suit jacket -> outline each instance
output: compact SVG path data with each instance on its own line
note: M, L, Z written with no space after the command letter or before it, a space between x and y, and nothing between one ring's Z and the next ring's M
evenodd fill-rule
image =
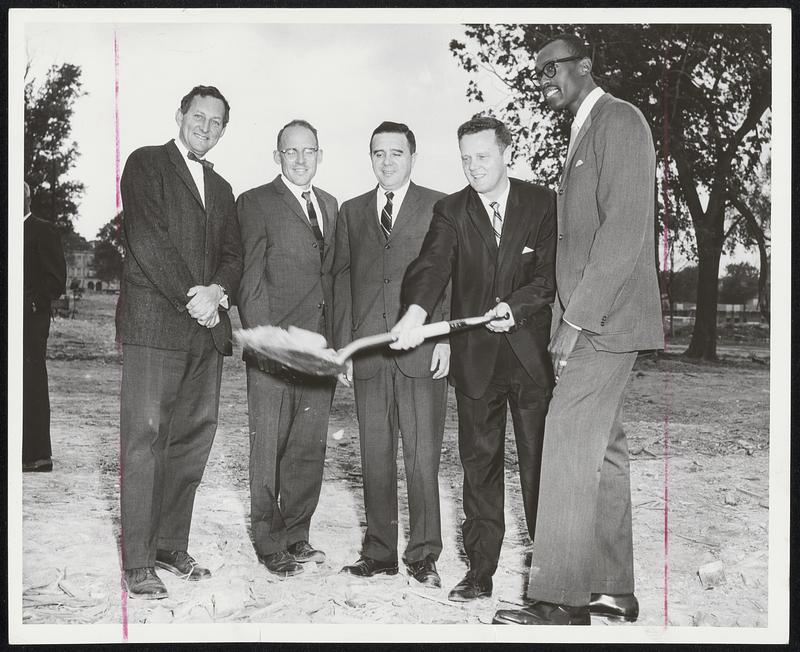
M226 289L232 301L235 297L242 271L241 248L231 187L219 174L204 167L205 208L187 165L173 140L164 145L139 148L128 157L121 180L125 255L120 297L117 306L117 338L120 342L174 350L188 350L193 335L205 328L189 315L186 306L190 299L186 293L193 286L217 283ZM224 355L232 354L230 319L224 309L220 314L220 323L211 330L215 346Z
M23 257L24 303L24 316L36 314L46 315L49 328L49 322L51 301L58 298L66 291L66 263L59 235L52 224L31 214L24 222L24 253Z
M655 266L654 220L655 156L650 128L637 108L606 93L595 104L575 140L558 189L558 254L556 260L556 280L558 300L555 304L553 328L561 318L583 328L595 349L617 352L664 348L660 295Z
M469 186L439 201L434 208L434 215L419 256L409 267L403 285L402 299L405 305L418 304L431 313L448 280L452 276L451 319L482 315L502 300L510 305L516 324L514 331L504 335L493 333L482 327L451 335L451 380L458 389L471 398L481 398L490 381L501 337L507 338L521 364L534 381L542 387L552 384L552 369L547 350L551 312L550 307L555 295L554 269L555 249L555 194L544 187L510 178L510 188L500 247L496 244L489 216L476 192Z
M260 325L273 325L285 328L291 325L325 335L330 343L332 339L332 321L329 314L333 293L331 273L334 255L334 237L338 208L337 200L325 191L313 187L322 215L317 218L323 222L324 257L321 262L318 244L303 208L278 175L272 182L252 189L239 196L236 206L244 257L244 270L239 292L239 310L243 325L248 328Z
M342 204L337 226L334 266L334 343L337 350L355 339L391 330L402 314L400 295L402 280L408 265L418 254L432 218L434 204L445 194L416 185L412 182L396 216L388 240L384 237L377 210L377 188ZM429 341L412 351L398 352L386 347L370 349L354 358L354 376L360 379L369 379L377 373L384 359L393 359L404 374L410 377L431 376L430 365L435 341ZM438 300L430 315L430 321L448 320L449 308L444 297Z

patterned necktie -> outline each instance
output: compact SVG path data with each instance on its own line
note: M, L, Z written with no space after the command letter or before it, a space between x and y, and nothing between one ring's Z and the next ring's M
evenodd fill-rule
M202 159L198 158L194 153L190 151L187 155L187 159L200 163L204 168L208 168L209 170L213 170L214 164L204 158Z
M308 217L313 233L317 241L320 253L320 257L322 260L324 253L324 242L323 235L320 228L315 209L311 200L311 192L308 190L301 193L306 202L306 205Z
M491 202L490 205L493 209L492 226L497 244L499 247L502 230L503 218L500 214L499 209L499 202Z
M392 200L394 196L393 192L390 191L385 193L386 198L387 200L385 205L381 212L381 225L385 238L388 239L392 229L392 215L393 207Z

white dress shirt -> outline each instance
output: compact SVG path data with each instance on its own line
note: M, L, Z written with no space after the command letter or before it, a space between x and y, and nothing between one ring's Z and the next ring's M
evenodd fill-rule
M310 196L311 202L315 210L320 231L324 234L324 223L323 214L314 192L312 184L305 188L292 183L288 178L281 174L281 179L290 191L297 199L307 219L309 219L307 208L306 200L302 195L303 192L310 191Z
M205 207L204 180L204 167L200 162L189 159L188 156L189 150L180 139L176 137L175 142L186 164L199 192L200 197L204 207Z
M395 223L397 215L399 214L400 208L410 185L410 178L405 184L396 190L389 191L379 185L377 190L376 197L377 218L379 223L381 222L381 215L387 201L386 192L393 192L392 207L392 213L391 218L393 227Z

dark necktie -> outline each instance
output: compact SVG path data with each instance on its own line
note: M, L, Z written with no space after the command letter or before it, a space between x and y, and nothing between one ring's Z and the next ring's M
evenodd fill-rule
M319 224L314 206L311 200L311 191L303 191L301 196L305 199L308 217L314 235L318 243L320 254L320 259L322 259L324 254L324 239Z
M214 164L204 158L202 159L198 158L194 153L190 151L187 155L187 158L191 160L199 163L205 168L212 170L214 166Z
M499 247L501 235L502 229L503 219L499 211L499 202L491 202L490 205L493 209L492 226L497 244Z
M392 216L393 206L392 201L394 193L390 191L385 193L387 201L381 212L381 225L385 238L388 239L392 229Z

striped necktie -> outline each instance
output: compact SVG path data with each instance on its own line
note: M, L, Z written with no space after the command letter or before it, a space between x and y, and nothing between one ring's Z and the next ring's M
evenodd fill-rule
M313 233L317 241L320 253L320 258L322 259L324 255L324 239L319 224L314 206L311 200L311 192L307 190L301 193L306 202L306 205L308 217Z
M503 218L500 214L499 209L499 202L490 202L490 205L493 209L492 226L494 233L497 245L499 246L501 237L503 222Z
M392 229L392 215L393 207L392 200L394 196L393 192L390 191L385 193L385 195L387 200L385 205L381 212L381 225L385 238L388 239Z

